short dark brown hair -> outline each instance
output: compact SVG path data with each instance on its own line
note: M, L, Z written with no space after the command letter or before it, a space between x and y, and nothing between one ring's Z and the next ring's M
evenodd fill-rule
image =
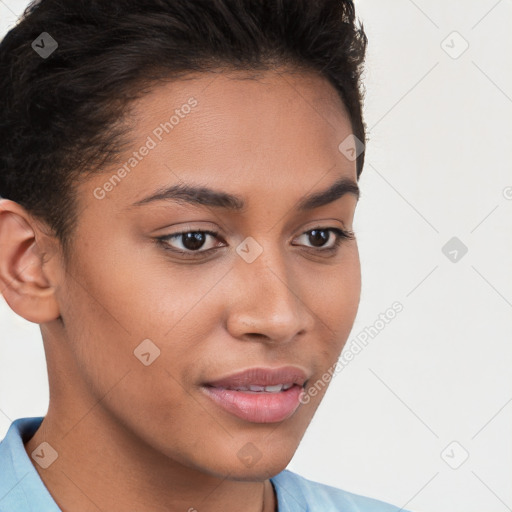
M337 91L349 114L354 135L365 143L365 126L362 116L363 91L360 80L367 42L362 23L356 25L354 3L350 0L41 0L32 2L0 44L0 196L16 201L37 217L45 221L65 246L76 220L76 201L73 185L88 172L101 172L102 167L114 162L128 141L129 125L120 122L128 111L127 107L161 80L175 80L187 74L217 69L250 70L267 70L282 66L314 71L327 78ZM45 59L32 46L43 31L47 33L58 43L58 48ZM364 157L364 151L357 158L357 179L362 172Z

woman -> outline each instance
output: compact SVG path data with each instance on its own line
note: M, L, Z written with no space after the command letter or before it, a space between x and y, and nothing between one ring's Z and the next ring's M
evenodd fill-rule
M0 159L0 271L4 299L17 314L40 325L48 364L50 403L46 417L16 419L0 447L0 510L219 511L392 511L395 506L308 480L285 469L319 406L354 321L359 304L361 281L357 244L352 225L359 194L358 181L363 168L365 131L361 110L360 76L366 47L365 31L356 25L353 2L337 0L111 0L43 0L28 7L21 22L7 34L0 47L2 121L0 133L4 146Z

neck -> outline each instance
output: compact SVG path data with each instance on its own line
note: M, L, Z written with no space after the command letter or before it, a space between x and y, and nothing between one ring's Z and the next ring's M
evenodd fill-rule
M58 452L58 457L50 467L43 469L35 462L35 467L48 490L63 511L84 512L102 510L120 512L136 508L140 512L150 512L197 511L207 509L212 512L244 510L250 512L274 512L276 508L276 497L270 480L253 482L232 480L204 473L183 465L148 446L137 442L133 433L128 433L120 426L106 420L106 413L97 405L82 419L61 418L51 408L36 433L24 446L29 456L45 440Z

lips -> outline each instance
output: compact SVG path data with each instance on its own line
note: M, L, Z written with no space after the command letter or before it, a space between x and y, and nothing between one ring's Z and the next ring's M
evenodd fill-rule
M303 386L307 379L307 375L301 368L294 366L287 366L276 368L252 368L241 372L235 373L220 379L206 383L207 386L223 389L229 389L259 392L263 391L272 392L280 392L284 386L284 390L288 389L294 385Z
M307 375L301 368L293 366L276 368L254 368L206 383L202 387L206 396L225 411L245 421L255 423L273 423L283 421L291 417L300 406L300 398L304 391L304 386L307 380Z

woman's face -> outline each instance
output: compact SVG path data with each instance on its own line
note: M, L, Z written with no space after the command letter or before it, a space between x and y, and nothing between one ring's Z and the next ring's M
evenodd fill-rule
M268 72L255 81L242 74L204 74L192 79L159 86L137 103L133 146L102 174L89 178L78 186L80 213L70 261L56 289L64 326L43 329L48 360L53 407L67 417L70 429L94 406L101 408L104 424L121 430L147 447L196 471L241 480L263 479L282 470L291 459L324 394L325 386L305 404L299 402L296 388L273 395L264 391L250 407L235 398L245 393L234 390L235 404L230 412L211 397L204 385L245 369L293 366L303 372L309 388L334 366L353 325L360 298L360 266L356 240L344 238L336 248L336 230L352 230L357 197L352 191L334 194L321 206L304 198L327 190L342 179L356 183L356 161L338 148L351 134L351 124L335 91L321 76ZM239 198L234 200L196 193L176 199L163 189L176 186L203 187ZM160 198L144 200L160 192Z

